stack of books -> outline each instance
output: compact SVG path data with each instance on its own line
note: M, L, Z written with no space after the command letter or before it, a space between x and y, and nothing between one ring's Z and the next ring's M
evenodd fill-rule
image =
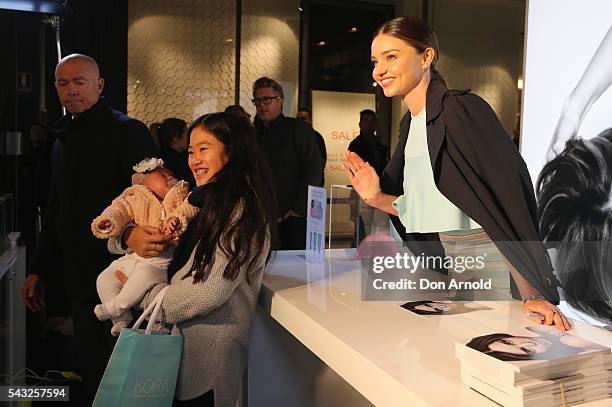
M499 404L507 407L522 406L526 407L569 406L604 399L612 399L612 355L609 348L546 326L531 326L509 333L493 333L472 338L468 343L456 343L456 355L461 363L461 376L464 384Z

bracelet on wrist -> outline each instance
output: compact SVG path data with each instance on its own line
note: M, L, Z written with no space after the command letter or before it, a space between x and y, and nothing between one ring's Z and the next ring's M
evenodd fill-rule
M546 301L546 298L540 294L532 294L530 295L529 295L522 300L523 304L524 304L529 301L537 300L541 300Z

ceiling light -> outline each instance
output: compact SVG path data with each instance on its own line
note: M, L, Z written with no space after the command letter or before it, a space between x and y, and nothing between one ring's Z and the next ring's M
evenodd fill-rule
M233 42L233 39L232 38L229 38L225 39L226 44L227 43L229 43Z
M356 27L351 27L349 30L350 33L354 33L358 32L358 28Z
M320 47L327 45L328 44L324 41L321 41L316 44L316 45Z
M373 82L372 86L375 87L377 86L377 83L375 82Z

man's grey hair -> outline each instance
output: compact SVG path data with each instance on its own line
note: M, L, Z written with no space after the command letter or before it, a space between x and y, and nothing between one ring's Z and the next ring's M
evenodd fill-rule
M284 93L282 88L280 84L275 80L268 77L261 77L255 81L253 85L253 98L255 95L255 90L262 88L272 88L277 95L284 99Z

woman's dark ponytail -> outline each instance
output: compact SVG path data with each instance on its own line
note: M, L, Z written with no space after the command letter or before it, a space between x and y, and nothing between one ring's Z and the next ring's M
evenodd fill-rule
M444 78L439 72L436 68L431 67L430 69L431 77L432 81L434 79L440 80L445 86L447 86L446 82Z

